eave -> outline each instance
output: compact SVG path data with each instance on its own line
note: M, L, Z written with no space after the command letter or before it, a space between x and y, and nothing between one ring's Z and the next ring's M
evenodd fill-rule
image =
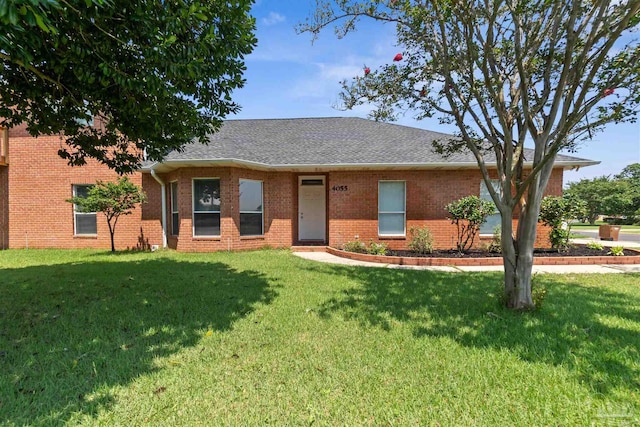
M401 170L459 170L478 169L477 162L445 162L423 163L338 163L316 164L268 164L238 159L182 159L154 163L141 168L141 172L149 172L153 170L158 173L168 173L181 168L228 167L234 167L264 171L297 172L325 172L345 170L354 171ZM553 167L568 170L599 164L599 161L585 160L573 160L571 161L556 161ZM487 167L491 169L496 168L496 163L486 163ZM523 166L531 168L533 164L528 162Z

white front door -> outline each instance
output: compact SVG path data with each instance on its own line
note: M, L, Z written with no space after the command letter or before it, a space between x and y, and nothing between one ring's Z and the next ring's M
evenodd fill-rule
M326 201L325 180L325 176L300 176L298 193L299 197L298 204L298 217L299 229L298 240L304 240L325 241L326 227Z

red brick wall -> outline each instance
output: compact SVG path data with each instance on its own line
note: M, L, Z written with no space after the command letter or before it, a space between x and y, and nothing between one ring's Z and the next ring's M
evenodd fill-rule
M82 167L70 167L57 154L58 149L64 146L64 141L58 136L31 137L23 129L17 128L9 131L9 151L8 182L9 190L8 247L13 248L43 248L47 247L68 248L110 248L109 232L104 215L97 213L97 237L74 236L74 223L73 206L64 200L72 197L72 184L91 184L98 180L117 180L117 174L104 166L92 161ZM131 215L123 216L118 222L115 235L116 249L134 248L138 245L141 232L141 210L138 206ZM141 174L134 174L129 178L137 185L141 185Z
M161 194L161 185L148 173L141 173L141 184L145 193L148 201L141 206L141 221L139 234L140 238L140 247L155 245L162 247Z
M387 243L391 249L404 249L409 241L409 228L427 226L433 235L435 248L451 248L455 246L456 238L456 230L446 218L445 205L466 196L479 194L481 177L479 171L467 170L450 171L442 170L429 170L427 171L409 171L333 172L329 174L328 186L329 192L329 216L331 220L329 226L329 245L338 247L345 242L354 240L357 235L359 240L368 243L370 239ZM382 238L378 236L378 183L382 180L406 180L406 218L407 238ZM547 194L561 195L562 183L562 170L556 170L551 177ZM537 245L544 246L547 242L547 233L542 227L539 231ZM334 186L346 186L348 191L331 191Z
M8 191L8 167L4 166L0 166L0 249L4 249L8 248L8 238L9 216Z
M170 247L183 251L204 251L250 249L266 246L289 247L297 241L298 174L290 172L269 172L227 167L215 168L187 168L160 175L166 186L168 243ZM74 237L73 206L64 200L72 197L72 184L90 184L98 180L116 180L117 174L94 161L83 167L70 168L56 153L64 143L60 137L31 138L22 128L10 131L9 166L0 168L0 247L75 247L110 248L106 219L98 213L98 237ZM479 193L480 173L472 170L445 171L441 170L423 171L331 172L325 174L327 187L328 240L330 245L338 246L357 237L363 241L384 241L392 248L406 248L408 238L380 239L377 234L378 180L406 180L406 226L429 226L438 248L451 248L455 242L455 230L446 218L445 204L465 196ZM116 249L122 249L162 244L161 209L162 186L148 173L137 173L130 177L133 182L144 187L148 199L147 203L135 209L133 214L120 219L116 233ZM192 234L192 178L221 178L221 236L217 238L194 238ZM242 238L239 233L239 179L263 180L264 218L264 236ZM170 182L178 180L180 235L171 237ZM547 194L561 194L562 170L556 170L550 181ZM547 231L539 230L538 245L546 243ZM334 186L347 186L347 191L331 191Z
M256 171L239 168L220 167L222 168L191 168L181 169L161 176L166 185L167 197L167 208L168 240L169 246L180 251L204 251L257 249L265 246L278 247L290 247L293 241L292 228L292 217L295 217L293 199L295 191L293 174ZM221 216L221 237L193 237L192 224L192 182L194 178L220 178ZM263 185L264 236L241 237L239 231L239 179L261 180ZM178 181L178 199L180 228L178 236L171 236L170 185L172 181ZM158 210L156 218L162 214Z

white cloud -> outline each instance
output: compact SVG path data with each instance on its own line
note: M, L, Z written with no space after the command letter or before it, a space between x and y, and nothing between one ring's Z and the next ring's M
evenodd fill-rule
M286 20L285 16L275 12L270 12L269 15L261 20L264 25L268 26L275 25L279 23L283 22Z
M294 99L301 98L335 98L340 89L340 81L346 79L350 79L363 73L363 69L362 65L355 65L354 63L346 64L337 64L315 63L316 70L311 76L300 79L294 83L289 91L289 95Z

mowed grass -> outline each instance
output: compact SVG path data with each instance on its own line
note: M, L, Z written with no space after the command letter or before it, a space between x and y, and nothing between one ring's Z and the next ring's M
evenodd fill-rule
M0 423L7 425L382 425L565 425L635 425L640 417L640 275L539 275L533 280L549 289L543 309L535 313L515 314L498 307L496 294L502 277L498 273L468 274L326 265L300 259L285 251L270 250L236 253L190 254L170 252L109 254L102 251L0 251Z

